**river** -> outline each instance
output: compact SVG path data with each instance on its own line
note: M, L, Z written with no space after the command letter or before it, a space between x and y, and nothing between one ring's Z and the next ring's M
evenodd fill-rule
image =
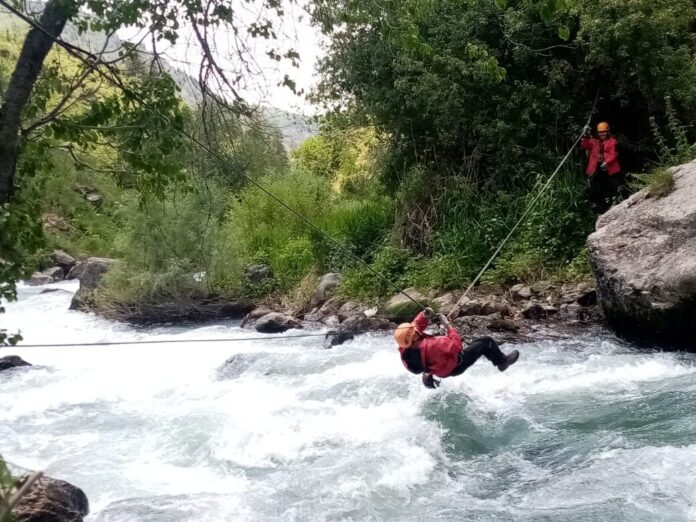
M75 285L61 282L58 292L39 294L43 288L21 287L18 302L9 304L1 323L13 330L20 327L27 343L91 342L121 340L258 337L257 341L93 347L1 349L0 355L18 354L36 367L0 374L0 452L10 461L80 485L91 501L91 521L358 520L651 520L696 520L696 355L638 351L605 334L589 333L570 340L545 340L519 346L521 361L502 374L483 360L459 378L447 379L435 393L426 389L402 367L390 336L371 334L331 350L322 349L320 338L293 338L292 331L278 341L242 330L233 322L202 326L137 329L67 309ZM218 370L235 353L236 365L224 374Z

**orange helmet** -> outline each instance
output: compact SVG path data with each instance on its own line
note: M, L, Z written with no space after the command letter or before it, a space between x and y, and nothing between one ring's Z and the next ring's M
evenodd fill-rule
M606 122L600 122L597 126L597 132L609 132L610 128L609 124Z
M400 348L407 348L411 346L416 332L415 326L411 323L401 323L394 332L394 336Z

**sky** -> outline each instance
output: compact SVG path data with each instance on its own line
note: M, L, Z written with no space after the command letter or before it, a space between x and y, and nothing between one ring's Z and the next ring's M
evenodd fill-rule
M318 58L322 55L320 30L310 24L308 15L296 3L285 0L285 15L281 18L273 16L272 20L278 36L277 40L265 40L261 38L246 38L247 52L252 59L252 74L246 73L239 85L240 92L249 103L269 106L291 112L312 115L318 111L305 98L316 82L315 67ZM172 66L197 78L203 53L191 29L183 23L179 41L173 46L158 43L158 50ZM234 58L236 43L230 31L222 26L213 35L214 48L212 52L230 78L237 69L238 61ZM235 0L231 4L245 24L258 18L258 12L253 11L254 2ZM287 59L277 63L265 54L272 48L282 52L293 49L300 53L299 67L293 67ZM119 38L133 42L142 37L138 30L126 28L119 31ZM298 90L304 90L305 94L301 96L294 94L288 87L280 85L286 73L296 82ZM148 49L152 48L151 42L144 41L143 45Z

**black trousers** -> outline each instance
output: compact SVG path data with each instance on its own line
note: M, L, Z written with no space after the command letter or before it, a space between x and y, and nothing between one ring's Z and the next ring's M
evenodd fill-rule
M481 356L485 356L493 364L497 366L507 360L506 356L500 349L495 341L490 337L484 337L473 340L459 355L459 362L449 376L456 376L461 374L478 360Z
M607 211L616 201L624 198L625 184L624 174L620 172L611 176L604 171L598 171L595 175L590 178L588 191L589 198L594 208L595 212L601 214Z

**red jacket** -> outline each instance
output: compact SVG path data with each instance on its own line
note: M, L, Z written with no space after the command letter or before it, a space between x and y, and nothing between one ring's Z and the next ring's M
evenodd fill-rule
M430 336L422 334L429 324L428 320L421 311L413 321L417 331L424 337L413 346L420 349L421 359L426 372L431 373L439 377L448 377L458 362L458 355L462 350L462 341L457 331L453 328L449 328L446 336ZM400 347L400 352L403 353L404 349ZM405 362L404 366L408 369Z
M605 141L598 138L587 137L583 137L581 143L582 148L588 151L589 155L586 175L594 175L597 171L602 162L599 156L603 156L603 160L606 164L606 168L608 175L613 175L619 173L621 169L618 159L618 144L615 138L610 136Z

